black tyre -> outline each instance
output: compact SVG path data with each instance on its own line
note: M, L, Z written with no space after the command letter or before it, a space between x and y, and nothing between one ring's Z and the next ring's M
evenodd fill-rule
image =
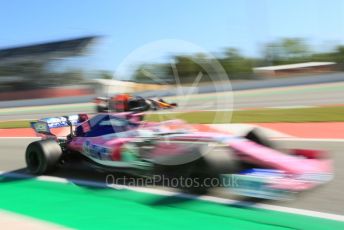
M33 174L40 175L48 173L54 170L58 164L61 158L62 154L62 150L60 146L56 141L52 140L42 140L40 141L36 141L29 144L26 150L26 162L28 170Z
M210 189L222 186L223 185L222 181L221 174L231 174L236 173L240 171L241 165L240 161L236 158L234 152L230 149L226 147L212 147L205 146L199 149L201 152L202 156L199 160L195 161L189 173L189 178L194 179L192 180L198 182L196 186L188 188L189 192L200 194L206 194Z
M260 129L256 128L254 128L244 136L247 139L261 145L272 148L274 147L272 143L267 137Z
M160 165L160 173L163 172L163 174L173 178L178 178L183 177L184 179L188 178L189 182L191 178L192 183L187 186L181 187L184 191L194 193L200 194L207 193L208 190L214 187L222 186L221 174L231 174L236 173L241 170L241 165L240 160L236 159L235 155L230 148L222 147L196 146L192 151L192 158L199 156L196 160L180 165ZM177 161L176 159L173 159L173 163Z
M200 153L202 157L194 162L190 176L194 177L198 177L218 178L222 174L230 174L238 172L240 169L240 162L236 158L234 152L230 149L226 147L212 147L204 146L199 148Z

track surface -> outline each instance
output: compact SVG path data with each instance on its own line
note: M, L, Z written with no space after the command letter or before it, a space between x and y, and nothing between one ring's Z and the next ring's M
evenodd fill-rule
M333 181L317 189L300 195L294 201L286 202L279 201L279 202L266 201L266 203L275 204L282 206L311 210L343 215L344 199L341 192L344 191L344 171L343 167L344 161L344 156L342 152L344 148L344 142L309 141L303 140L299 141L295 140L280 140L278 144L282 147L298 147L327 149L331 150L331 155L334 160L335 172L335 177ZM0 156L0 171L16 171L25 172L25 166L24 155L25 147L34 139L8 138L0 138L1 153ZM81 179L95 181L103 183L105 182L106 174L96 172L87 169L83 166L73 164L75 165L70 165L54 173L53 176L61 177L71 179ZM227 198L235 199L239 199L221 188L213 191L211 195ZM170 190L167 188L161 188L164 189Z
M166 98L166 101L177 102L179 106L175 111L196 110L229 110L234 109L234 110L258 108L279 108L300 107L344 104L344 83L329 83L325 84L321 84L302 86L286 87L229 92L223 92L206 94L188 95L187 91L185 96ZM50 106L28 107L0 109L0 120L27 119L33 119L61 115L83 113L90 113L95 112L93 103L83 103L81 104L70 104ZM233 105L230 98L233 97Z
M250 90L254 89L275 88L281 87L300 86L308 85L313 84L318 84L340 82L344 82L344 73L338 72L340 73L334 73L324 74L305 76L290 77L271 79L258 80L240 81L235 81L231 82L231 85L225 84L208 84L199 86L195 91L200 94L204 94L218 92L233 91ZM59 98L37 99L29 100L7 101L0 101L0 108L16 107L31 106L50 105L67 104L84 103L88 102L94 98L93 94L88 96L83 96L71 97ZM161 97L174 96L178 95L178 90L172 90L156 91L148 91L144 93L140 93L141 96L148 97ZM181 89L186 91L190 87L183 87L182 85Z

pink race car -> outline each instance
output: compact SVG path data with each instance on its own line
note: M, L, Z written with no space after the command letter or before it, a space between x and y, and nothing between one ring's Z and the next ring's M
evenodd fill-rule
M137 113L119 113L115 114L97 114L90 119L84 114L63 117L45 118L31 124L42 140L33 142L28 145L26 152L26 161L28 170L34 174L45 174L54 170L71 156L76 155L90 163L88 165L108 171L118 171L140 175L152 175L159 173L176 175L197 181L196 185L203 188L206 182L215 178L222 182L218 186L229 187L231 191L245 196L274 199L282 199L301 191L307 190L329 181L332 177L332 164L326 153L321 151L300 149L282 152L274 148L272 144L257 130L253 130L244 136L235 136L206 125L192 125L180 120L173 120L156 123L143 121L143 114ZM51 129L70 126L70 134L63 138L57 137L51 133Z

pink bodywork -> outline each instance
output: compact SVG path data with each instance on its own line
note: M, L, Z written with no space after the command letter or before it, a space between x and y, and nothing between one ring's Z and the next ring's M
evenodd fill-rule
M218 130L206 125L192 125L178 121L172 122L163 124L163 128L171 132L179 130L187 130L187 132L175 135L167 136L169 141L173 142L169 144L163 143L158 144L152 153L152 157L167 155L183 154L184 148L173 141L182 142L212 142L217 141L233 149L239 159L245 162L251 163L258 166L283 172L285 176L280 178L274 178L270 180L270 187L278 189L284 189L292 191L300 191L310 189L321 183L303 178L304 175L332 175L333 168L331 160L327 158L317 158L311 159L297 154L287 154L255 143L243 138L234 136L229 133ZM83 146L86 140L96 145L101 146L110 150L109 160L116 161L121 161L121 146L125 143L132 141L139 137L134 135L125 137L111 138L112 134L96 137L74 137L67 147L79 152L83 152ZM162 127L161 123L144 123L139 129L153 130ZM307 150L308 155L311 150Z

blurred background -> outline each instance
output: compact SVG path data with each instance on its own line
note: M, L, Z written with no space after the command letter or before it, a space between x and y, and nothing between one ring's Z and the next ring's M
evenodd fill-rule
M344 40L342 36L344 29L342 12L344 8L343 1L290 1L286 2L265 0L259 1L215 1L210 4L206 1L171 1L157 2L153 1L135 2L104 1L100 3L92 1L60 1L52 4L39 0L27 2L6 0L1 2L0 12L2 33L0 40L0 108L10 107L90 102L93 97L122 92L136 92L160 90L150 95L167 96L172 93L161 92L160 85L174 85L178 83L187 86L193 83L197 75L202 72L200 93L216 91L210 83L209 74L199 64L216 62L220 63L232 82L234 90L343 81L344 77L340 74L344 69ZM127 69L118 73L117 68L130 52L150 42L170 38L183 40L196 44L212 54L211 58L206 54L193 51L187 48L173 52L158 50L160 57L151 60L145 56L137 57ZM177 69L180 79L176 82L173 66ZM53 100L34 100L41 99L56 98Z
M344 0L190 0L186 1L178 0L125 0L61 0L57 1L37 0L0 0L0 145L0 196L7 199L0 199L0 227L9 226L8 218L2 218L5 211L24 215L73 228L126 227L130 228L159 229L163 226L171 229L177 227L206 229L231 225L238 229L260 229L264 227L299 229L343 229L344 177L344 59ZM152 121L180 118L190 123L209 124L214 128L241 136L256 128L264 130L269 138L281 148L316 149L329 151L333 162L335 176L331 182L288 202L263 200L258 201L234 197L225 190L215 190L211 194L219 204L219 198L233 199L217 205L201 203L187 195L180 200L179 193L169 196L170 189L155 197L147 190L111 190L91 187L105 182L105 175L85 168L73 166L50 175L68 182L41 184L26 175L25 149L36 137L29 123L41 118L83 113L96 113L96 97L111 97L120 93L129 93L145 97L161 97L168 102L177 103L179 107L168 110L147 112L145 120ZM273 212L254 208L255 202L277 205ZM21 224L30 222L14 216ZM11 177L21 172L25 177ZM240 206L251 202L246 210ZM39 229L25 226L19 229ZM103 98L99 103L110 102ZM80 180L88 181L83 185Z

